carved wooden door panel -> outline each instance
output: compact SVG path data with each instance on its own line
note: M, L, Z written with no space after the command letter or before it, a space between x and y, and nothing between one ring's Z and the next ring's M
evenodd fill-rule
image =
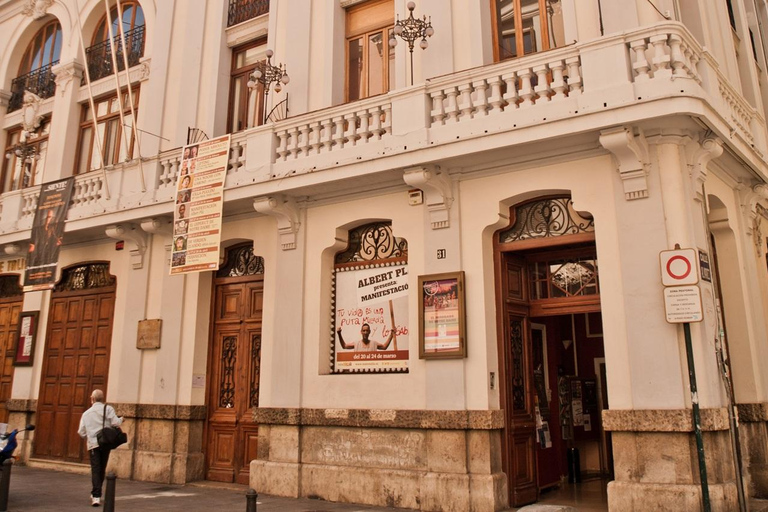
M0 422L7 423L9 414L7 408L7 403L11 396L12 383L14 372L13 359L18 332L17 333L20 314L22 310L22 300L21 296L10 298L0 300L0 363L2 371L0 374Z
M86 445L77 433L81 415L91 405L89 399L91 391L97 388L106 391L115 300L114 286L100 293L81 292L53 294L50 306L47 334L37 412L37 425L35 439L35 455L75 462L88 462Z
M511 505L517 507L536 501L537 497L535 446L535 419L534 415L532 350L530 338L530 322L528 316L528 292L526 278L526 265L524 259L508 254L502 254L501 272L503 301L502 347L504 378L503 399L506 423L504 441L505 456L504 460L509 483Z
M261 327L263 299L263 280L251 277L217 279L215 288L213 320L213 332L209 362L207 445L206 455L207 479L212 480L247 484L249 480L249 464L256 456L258 437L258 426L253 420L253 408L258 406L261 341Z

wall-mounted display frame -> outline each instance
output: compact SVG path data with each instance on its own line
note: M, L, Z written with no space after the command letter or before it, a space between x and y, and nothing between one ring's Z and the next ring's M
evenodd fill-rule
M38 327L39 311L29 311L20 313L16 339L14 346L13 366L29 366L33 365L34 354L36 338Z
M420 276L418 281L419 299L419 357L423 359L463 358L467 355L465 318L464 271Z

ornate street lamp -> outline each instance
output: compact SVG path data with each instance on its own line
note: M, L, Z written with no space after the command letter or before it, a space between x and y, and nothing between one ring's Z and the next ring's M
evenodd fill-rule
M264 94L264 115L263 124L266 124L267 118L267 99L272 83L276 83L274 89L277 94L282 90L282 85L287 85L290 79L283 64L275 65L270 62L274 52L270 49L266 51L267 61L260 61L256 64L256 68L251 75L251 79L247 84L249 88L253 89L258 82L263 86Z
M413 86L413 56L414 44L417 39L421 39L419 45L423 50L428 47L427 37L431 37L435 32L431 24L431 15L428 19L425 14L422 19L414 18L413 13L415 6L415 2L411 1L407 3L407 7L410 12L408 18L404 20L399 20L399 15L395 24L393 32L389 42L390 47L394 48L397 44L396 35L408 43L410 54L411 84Z
M21 163L21 171L22 175L19 178L18 189L25 188L30 185L32 177L32 165L34 161L38 160L40 156L37 145L28 143L27 140L29 134L26 130L22 130L20 142L11 147L6 153L6 157L9 161L15 156Z

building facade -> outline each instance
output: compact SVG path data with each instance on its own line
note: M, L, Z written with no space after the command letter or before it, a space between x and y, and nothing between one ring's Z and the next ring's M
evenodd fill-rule
M408 43L399 27L411 14L406 0L120 0L0 0L0 142L5 152L0 179L0 326L1 330L0 421L38 426L21 446L26 463L81 471L86 453L75 429L92 389L100 386L125 420L130 442L111 457L118 476L178 484L201 479L246 483L261 493L430 510L491 511L535 502L543 491L577 475L605 478L610 510L699 510L703 495L692 408L698 404L712 510L738 510L740 500L768 499L768 156L765 24L768 10L765 0L419 0L412 14L433 28ZM217 270L171 275L180 220L178 189L187 158L182 147L230 134ZM42 185L74 176L52 289L21 292ZM687 324L668 322L663 272L676 278L695 277L702 313ZM694 250L681 269L659 255L676 247ZM691 394L685 332L689 335L699 390ZM271 82L268 64L288 73L290 81Z

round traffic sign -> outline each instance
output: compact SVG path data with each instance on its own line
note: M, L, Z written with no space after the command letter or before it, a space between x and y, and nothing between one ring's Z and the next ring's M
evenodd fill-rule
M685 257L681 255L676 255L668 260L666 267L668 275L674 279L681 280L689 276L692 268L691 262Z
M697 284L699 278L697 268L697 252L693 249L677 249L675 250L661 251L660 256L662 285L667 286L677 286Z

